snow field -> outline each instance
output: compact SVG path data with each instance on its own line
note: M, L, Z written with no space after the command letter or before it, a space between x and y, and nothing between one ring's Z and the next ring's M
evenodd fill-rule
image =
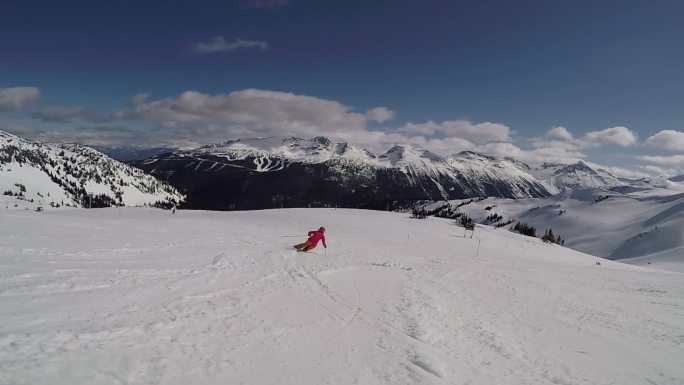
M504 221L516 219L536 227L539 236L548 228L552 228L554 234L559 235L566 241L565 246L597 256L639 265L684 272L684 194L660 189L660 195L652 195L654 191L643 193L622 194L604 190L588 189L570 190L555 196L535 199L517 199L489 198L462 206L458 210L478 221L483 221L489 214L496 213L502 215ZM595 197L609 195L609 198L595 203ZM490 211L483 209L488 207L494 206ZM453 201L454 205L461 201ZM435 203L433 207L443 203ZM559 216L561 210L566 211Z
M1 384L227 384L665 384L682 384L684 373L684 275L641 268L597 258L502 230L478 226L473 239L462 237L464 230L443 219L411 220L405 214L339 209L297 209L238 212L167 211L129 208L91 210L66 210L45 212L5 211L0 213L0 379ZM326 225L329 249L316 248L313 253L297 253L289 246L304 239L307 231Z

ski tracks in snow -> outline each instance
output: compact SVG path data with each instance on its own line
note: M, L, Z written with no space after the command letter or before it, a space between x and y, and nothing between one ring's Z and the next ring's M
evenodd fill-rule
M401 296L402 305L394 308L391 304L395 299L394 290L384 290L377 292L378 287L373 285L373 280L363 280L364 293L357 283L358 278L380 278L388 272L378 267L394 271L393 275L405 275L414 269L399 263L383 262L352 266L347 265L337 266L316 272L321 268L321 256L309 254L295 254L286 269L291 278L307 287L307 292L314 302L334 317L339 325L325 340L323 344L328 355L340 351L376 351L375 356L387 357L384 367L375 367L371 368L375 375L392 383L401 383L408 378L412 380L404 383L442 382L443 378L442 369L443 365L439 357L444 355L422 339L417 320L422 312L431 307L429 298L422 293L409 297ZM346 339L358 341L358 335L368 335L366 347L345 344ZM365 303L368 307L364 310L364 298L377 298L375 303ZM350 366L358 366L360 359L352 356ZM348 255L349 259L357 259L355 255ZM384 310L379 312L375 309L379 306Z

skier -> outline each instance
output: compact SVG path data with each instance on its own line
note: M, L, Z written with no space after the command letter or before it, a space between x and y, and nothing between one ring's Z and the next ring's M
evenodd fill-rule
M307 251L311 250L316 247L317 243L320 241L322 241L324 248L327 248L324 232L325 232L325 227L321 227L316 231L308 231L308 238L306 242L292 246L299 251Z

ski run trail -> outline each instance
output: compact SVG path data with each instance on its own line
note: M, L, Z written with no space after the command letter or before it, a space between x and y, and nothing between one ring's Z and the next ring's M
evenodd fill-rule
M611 262L500 229L478 226L471 240L451 221L433 218L418 221L400 213L334 209L291 209L242 212L166 211L137 208L89 210L75 209L42 212L3 210L0 214L0 384L549 384L684 385L684 274ZM311 253L297 253L290 245L303 241L307 231L326 226L328 250L320 245Z

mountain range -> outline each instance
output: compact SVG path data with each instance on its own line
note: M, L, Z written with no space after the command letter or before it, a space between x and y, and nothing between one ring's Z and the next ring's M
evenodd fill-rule
M644 190L655 187L678 188L682 177L630 180L619 178L604 169L581 161L574 164L549 163L527 164L511 158L499 158L467 151L445 156L407 145L396 145L380 155L347 143L334 143L322 136L309 139L293 138L265 138L239 139L192 149L173 150L155 154L164 149L136 150L138 155L157 154L148 158L121 163L94 149L80 145L37 143L0 131L0 188L4 194L47 205L98 206L121 205L168 205L183 203L187 208L224 210L287 207L353 207L385 209L398 202L421 200L439 201L477 197L494 197L518 199L547 197L569 189L594 188L624 192ZM125 154L134 154L126 149Z
M575 164L559 164L543 163L531 165L509 158L498 158L467 151L447 156L443 156L407 145L396 145L381 155L346 143L334 143L324 137L308 138L266 138L242 139L191 149L173 151L129 163L170 184L187 195L187 205L192 208L211 209L258 209L278 207L320 207L327 206L383 208L396 201L421 200L445 200L485 196L511 198L532 198L549 196L569 188L585 187L598 188L613 188L630 184L604 170L581 161Z

